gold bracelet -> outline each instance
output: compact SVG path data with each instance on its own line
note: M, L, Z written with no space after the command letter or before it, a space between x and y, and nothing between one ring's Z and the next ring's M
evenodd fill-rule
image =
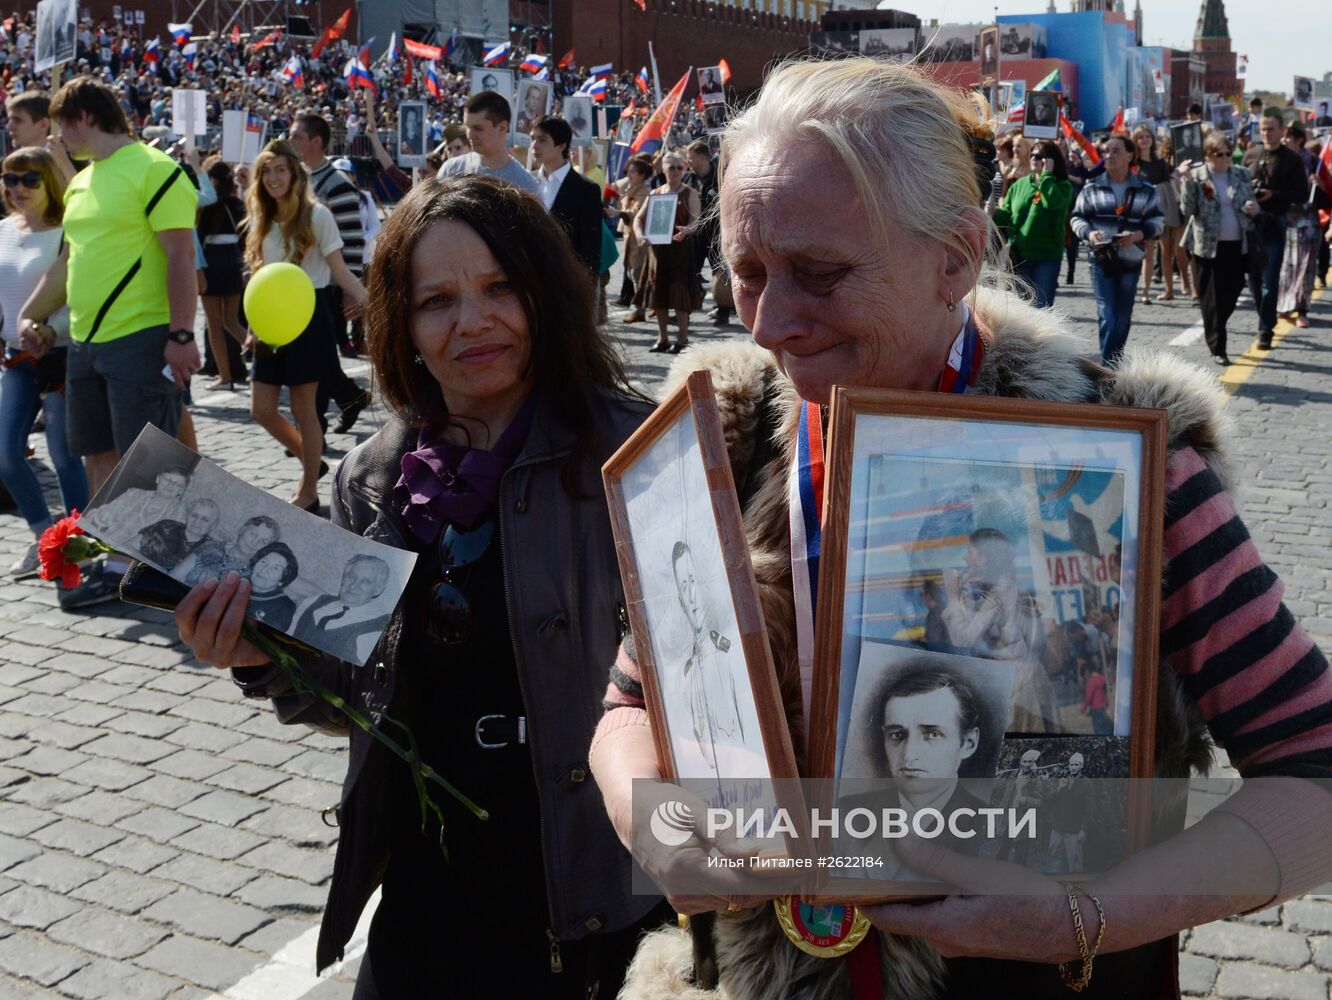
M1099 927L1094 945L1089 950L1077 898L1078 892L1074 883L1066 883L1065 886L1081 961L1080 969L1075 972L1071 967L1074 962L1062 963L1058 966L1063 985L1078 993L1087 987L1092 976L1093 961L1099 951L1104 936L1106 919L1103 908L1098 898L1088 892L1083 893L1093 902L1099 917Z

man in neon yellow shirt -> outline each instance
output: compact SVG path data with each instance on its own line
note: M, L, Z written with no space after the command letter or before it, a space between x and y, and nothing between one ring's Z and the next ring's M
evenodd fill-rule
M64 249L23 310L20 327L28 332L67 301L70 307L71 342L66 369L67 432L71 449L85 459L94 494L147 423L175 437L182 419L181 391L201 363L193 329L197 299L194 236L197 194L182 168L167 156L134 140L115 91L89 78L79 78L63 86L51 102L51 116L60 122L64 143L73 156L93 161L71 180L65 196ZM89 575L82 595L62 591L62 606L84 606L114 596L118 564L107 563L108 572Z

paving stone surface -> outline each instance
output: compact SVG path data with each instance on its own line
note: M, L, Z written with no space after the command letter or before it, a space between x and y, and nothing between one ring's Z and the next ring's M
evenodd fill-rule
M347 755L341 741L278 723L266 706L243 700L225 674L194 662L164 614L112 604L71 615L60 611L47 584L0 580L0 999L61 998L84 1000L212 1000L274 960L316 926L326 898L337 832L322 823L320 811L337 803ZM1233 392L1234 458L1241 511L1265 558L1284 579L1289 606L1325 649L1332 647L1332 525L1326 490L1332 486L1331 297L1316 302L1309 330L1291 330ZM1186 995L1213 998L1328 998L1332 964L1332 897L1313 895L1250 915L1196 928L1181 945L1181 982ZM192 411L205 454L252 483L285 497L295 480L296 464L248 418L248 394L210 391L199 382ZM1196 308L1179 298L1171 304L1137 305L1131 340L1206 363ZM659 384L668 362L647 351L656 331L611 321L631 377L649 389ZM1074 286L1060 286L1058 303L1076 336L1094 338L1094 303L1082 264ZM349 999L357 965L354 954L334 975L308 981L300 995L313 1000ZM0 566L16 558L29 539L19 516L0 513ZM350 435L330 435L330 462L373 432L383 413L372 407ZM744 336L738 324L717 331L697 312L691 337L699 344ZM37 468L53 508L59 499L41 435L33 435ZM1234 355L1243 352L1253 307L1244 299L1233 323ZM363 383L369 376L364 361L344 364Z

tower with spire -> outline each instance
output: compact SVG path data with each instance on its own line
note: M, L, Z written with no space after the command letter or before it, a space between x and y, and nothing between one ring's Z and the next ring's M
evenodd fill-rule
M1202 57L1206 65L1204 89L1208 93L1220 94L1225 98L1242 96L1242 86L1236 75L1237 56L1231 49L1231 43L1223 0L1203 0L1194 36L1193 51Z
M1136 0L1133 19L1135 27L1136 44L1142 46L1144 41L1143 18L1141 0Z

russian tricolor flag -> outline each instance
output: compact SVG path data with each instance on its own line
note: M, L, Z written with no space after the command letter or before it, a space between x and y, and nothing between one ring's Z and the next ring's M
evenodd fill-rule
M153 37L147 41L142 57L142 61L156 63L159 59L159 38Z
M303 89L303 65L301 59L297 56L293 55L292 57L284 67L282 73L288 84L295 89Z
M606 79L611 76L613 68L613 64L605 64L591 67L589 73L592 78L599 79Z
M590 95L595 102L605 102L607 94L606 82L604 78L593 78L588 80L580 87L579 93Z
M169 22L168 29L172 36L175 43L179 46L183 46L191 40L192 34L192 23L174 24Z
M435 61L431 60L426 63L425 78L425 86L429 93L437 100L442 99L442 89L437 72Z
M505 42L494 47L485 53L482 61L484 66L493 66L507 61L511 51L511 42Z
M460 41L459 29L456 25L451 32L443 47L443 55L446 61L450 60Z
M640 71L635 80L638 87L645 95L649 93L650 89L650 79L645 65Z
M387 60L392 63L399 61L399 54L395 31L391 35L390 43L386 55Z
M197 53L197 44L191 41L181 49L181 53L190 69L194 69Z
M372 74L357 58L353 58L348 61L344 71L344 77L352 90L359 87L368 89L377 94L377 89Z
M540 54L532 53L527 56L520 65L520 70L530 73L535 74L541 71L546 65L548 61L548 57Z

